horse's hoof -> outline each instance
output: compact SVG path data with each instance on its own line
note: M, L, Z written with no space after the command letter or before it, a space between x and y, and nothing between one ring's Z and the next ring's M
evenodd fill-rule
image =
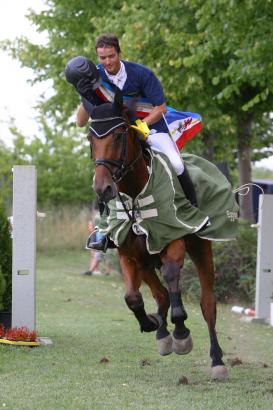
M228 371L225 365L219 365L212 367L212 379L217 380L224 380L228 379Z
M150 321L151 321L157 326L156 329L159 329L163 324L163 320L161 316L159 314L155 313L153 314L149 314L147 315Z
M172 338L173 342L172 347L173 350L176 354L183 355L190 353L193 347L193 344L192 339L190 334L184 339L176 339L173 335Z
M168 355L173 352L173 348L172 346L173 344L172 337L169 333L169 335L165 337L158 340L156 340L157 346L158 351L160 355L164 356Z

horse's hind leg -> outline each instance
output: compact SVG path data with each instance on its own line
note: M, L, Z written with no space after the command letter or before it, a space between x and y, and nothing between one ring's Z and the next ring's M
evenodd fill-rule
M214 268L211 242L200 238L196 236L191 236L186 238L186 249L195 265L198 271L201 288L201 299L200 303L203 315L207 323L210 337L210 356L212 360L212 376L216 379L226 379L229 375L222 359L223 354L218 342L215 328L216 322L216 300L213 292L214 278Z
M124 281L126 290L125 299L126 303L129 308L134 314L139 323L141 332L150 332L159 329L162 324L162 320L160 316L155 314L153 315L147 315L144 306L144 302L141 294L139 290L142 280L141 272L138 268L135 260L122 253L119 249L120 263L123 274Z
M169 295L167 289L163 286L158 277L154 269L148 270L142 270L142 277L144 281L149 287L156 302L158 307L157 313L162 317L163 322L159 329L157 330L156 335L157 347L159 354L164 356L169 354L173 352L172 345L172 338L167 328L167 317L168 311L170 304Z
M184 322L187 318L187 314L183 305L181 294L180 281L180 271L184 263L185 249L185 245L183 240L176 240L166 247L160 256L163 265L162 268L163 277L167 285L170 299L171 309L171 320L175 327L173 334L173 351L178 354L188 354L192 349L192 340L190 334L190 330L186 327Z

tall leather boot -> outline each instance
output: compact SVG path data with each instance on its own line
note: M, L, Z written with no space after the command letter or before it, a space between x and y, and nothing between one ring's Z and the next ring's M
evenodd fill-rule
M95 230L88 236L86 244L86 249L90 249L103 252L105 253L108 247L108 243L109 239L107 236L99 235L97 235L98 231L96 230Z
M106 252L108 248L112 249L116 248L116 246L112 240L107 236L106 236L99 232L98 228L96 228L88 237L86 243L86 249L90 249L103 252L106 253ZM97 201L97 205L100 215L101 219L109 215L109 208L106 204L99 201Z
M86 244L86 249L90 249L103 252L106 253L107 249L112 249L116 248L116 246L112 240L107 236L103 235L100 232L98 235L98 230L96 229L88 236Z
M188 171L184 163L184 170L182 174L178 175L177 176L184 193L186 197L191 203L193 206L197 207L197 201L195 189L192 181Z

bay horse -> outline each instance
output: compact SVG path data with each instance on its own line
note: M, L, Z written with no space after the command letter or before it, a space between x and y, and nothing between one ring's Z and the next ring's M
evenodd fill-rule
M166 355L174 352L180 355L189 353L193 346L190 330L185 325L187 314L183 304L179 282L186 252L190 256L198 271L201 288L201 297L200 302L202 313L208 327L210 342L210 353L213 379L226 379L228 375L227 369L222 359L223 354L218 342L215 326L216 322L216 302L213 290L215 272L214 268L211 242L192 234L173 240L157 255L152 255L148 252L144 235L139 235L130 229L124 242L117 248L125 285L125 301L128 307L134 314L140 326L142 332L156 331L156 338L158 350L161 355ZM148 181L149 175L147 163L137 131L131 127L127 118L118 104L106 103L95 108L92 114L91 126L88 138L90 142L91 156L95 165L95 171L93 186L99 201L106 204L114 198L120 198L125 212L133 223L134 213L129 211L119 193L125 193L134 200ZM156 314L146 314L143 298L139 290L143 281L148 285L155 300L158 308ZM170 320L174 325L172 336L167 327L167 318L169 307L171 308ZM161 282L156 272L159 263L166 288Z

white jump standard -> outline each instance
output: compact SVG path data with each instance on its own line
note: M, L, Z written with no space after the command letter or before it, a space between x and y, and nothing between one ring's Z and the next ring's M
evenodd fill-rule
M257 255L256 284L256 293L255 306L256 316L254 319L268 323L270 322L271 310L271 304L273 301L273 254L272 250L273 236L273 216L272 212L273 208L273 195L267 194L259 195L259 211L258 232Z
M37 176L35 166L23 166L19 165L13 167L13 234L12 257L12 328L25 326L30 330L36 330L36 222L37 216L45 217L45 214L37 213ZM51 338L45 337L39 337L40 345L48 346L52 344Z
M36 206L37 200L37 181L36 170L34 166L14 166L13 171L13 232L12 265L12 327L18 327L25 326L31 330L36 330L36 239L36 219L37 211Z

